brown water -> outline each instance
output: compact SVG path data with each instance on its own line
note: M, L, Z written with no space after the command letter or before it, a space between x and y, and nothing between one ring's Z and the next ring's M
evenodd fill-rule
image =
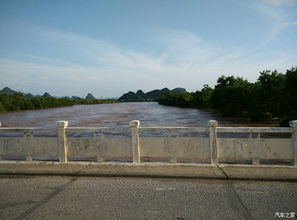
M0 121L3 127L11 127L30 126L28 127L50 126L54 125L56 121L63 120L68 121L70 126L81 126L98 127L127 126L131 120L141 120L141 126L206 126L208 120L218 120L221 125L233 124L240 123L205 111L194 109L190 109L159 105L157 102L141 102L137 103L133 103L102 104L94 105L78 105L70 107L55 108L49 109L12 112L0 114Z

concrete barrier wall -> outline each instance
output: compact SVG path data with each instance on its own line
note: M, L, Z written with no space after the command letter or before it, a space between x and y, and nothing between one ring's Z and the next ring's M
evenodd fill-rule
M139 121L131 121L130 127L122 128L80 128L68 127L68 122L63 121L59 121L56 131L58 137L34 137L33 132L39 128L9 128L1 127L0 132L24 132L24 137L0 137L0 157L5 158L5 156L25 156L29 161L35 156L41 156L58 157L60 162L66 162L70 158L96 157L100 160L105 157L121 157L132 158L134 163L140 163L143 157L193 158L207 160L213 164L217 164L225 159L234 160L256 160L255 164L262 159L293 160L296 166L297 156L297 121L291 122L291 127L286 128L248 127L250 128L242 127L237 128L231 127L218 127L217 121L209 121L209 127L196 128L174 127L140 127ZM97 133L103 133L105 132L119 132L130 133L123 138L113 137L97 137ZM143 132L162 133L174 133L175 137L147 137L138 135ZM246 133L250 135L246 138L216 137L221 133ZM183 133L195 132L207 134L205 137L182 137ZM71 137L67 134L75 132L83 133L87 132L94 135L75 137ZM274 138L269 138L261 137L261 134L273 134ZM284 134L291 135L291 137L281 138L276 138L275 135L282 135Z
M10 138L4 137L6 138L0 138L0 156L41 156L56 157L57 159L58 155L59 157L58 150L57 138L53 137L38 137L26 138L18 137Z
M128 157L132 158L131 139L125 138L67 138L68 152L68 157L72 158L87 157Z
M208 138L183 138L140 138L140 146L141 148L140 153L142 157L168 157L170 158L175 157L196 158L201 159L210 158L209 142Z
M271 159L294 159L294 153L291 142L291 139L287 138L218 138L218 142L219 150L218 157L221 159L232 159L243 160L264 159L268 160Z

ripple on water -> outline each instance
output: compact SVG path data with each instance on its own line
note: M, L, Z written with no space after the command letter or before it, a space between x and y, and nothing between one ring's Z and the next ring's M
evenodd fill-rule
M30 127L55 125L56 121L63 120L68 121L70 126L92 126L97 127L105 126L109 127L118 126L129 126L129 121L134 120L140 120L142 126L206 126L208 120L218 120L221 125L240 123L232 119L232 120L213 114L209 112L196 109L182 108L160 105L155 102L141 102L139 103L123 103L109 104L87 105L78 105L70 107L66 107L38 110L12 112L0 114L0 120L3 126L17 126L30 126Z

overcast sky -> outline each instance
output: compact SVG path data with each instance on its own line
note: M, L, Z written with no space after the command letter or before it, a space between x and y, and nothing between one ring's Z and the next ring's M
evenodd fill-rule
M117 97L130 90L135 91L142 88L145 92L158 88L167 88L183 87L190 91L195 91L202 88L203 84L215 85L217 78L223 74L241 76L255 82L261 70L276 69L283 72L297 64L297 0L134 0L0 0L0 88L7 86L16 90L38 94L46 92L56 96L85 96L89 91L96 97Z

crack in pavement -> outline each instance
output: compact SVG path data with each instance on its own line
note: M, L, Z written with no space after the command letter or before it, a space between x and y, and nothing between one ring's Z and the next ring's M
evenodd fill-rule
M61 192L68 186L69 186L75 182L78 178L79 177L74 177L76 178L73 178L68 182L56 188L57 189L47 195L46 197L38 202L33 202L36 203L36 204L28 209L20 215L13 220L19 220L24 218L37 209L41 206L47 203L53 198ZM78 171L76 175L78 175L82 173L85 170L92 164L90 163L87 164L87 165L80 170Z
M233 184L232 183L228 183L228 187L230 194L231 192L230 196L231 202L232 203L232 201L236 201L238 202L232 204L236 207L234 208L238 209L241 213L243 213L246 219L248 220L252 220L252 217L248 210L248 209L243 203L239 196L234 188Z
M88 163L88 164L76 173L76 175L78 175L82 174L82 172L88 168L91 164L91 162Z
M30 205L38 202L36 201L29 200L25 201L10 203L4 203L0 205L0 209L5 209L5 208L18 206L25 205Z
M244 214L245 218L248 220L252 220L252 217L248 210L248 209L243 203L239 196L234 188L233 184L231 183L227 183L228 188L231 193L231 203L232 201L236 201L239 202L235 204L234 203L235 208L240 210L240 212ZM229 177L227 173L225 172L223 168L218 165L216 166L223 172L226 177L227 181L229 178ZM238 204L240 205L238 206L237 204Z
M50 193L43 199L38 202L36 202L36 204L28 209L20 215L17 217L13 219L15 220L19 220L24 218L37 209L41 206L45 204L50 201L50 200L61 192L68 186L75 182L78 178L73 178L73 179L66 183L61 185L57 189Z
M229 178L229 177L227 173L225 172L223 168L218 165L217 166L222 172L226 177L227 181Z

